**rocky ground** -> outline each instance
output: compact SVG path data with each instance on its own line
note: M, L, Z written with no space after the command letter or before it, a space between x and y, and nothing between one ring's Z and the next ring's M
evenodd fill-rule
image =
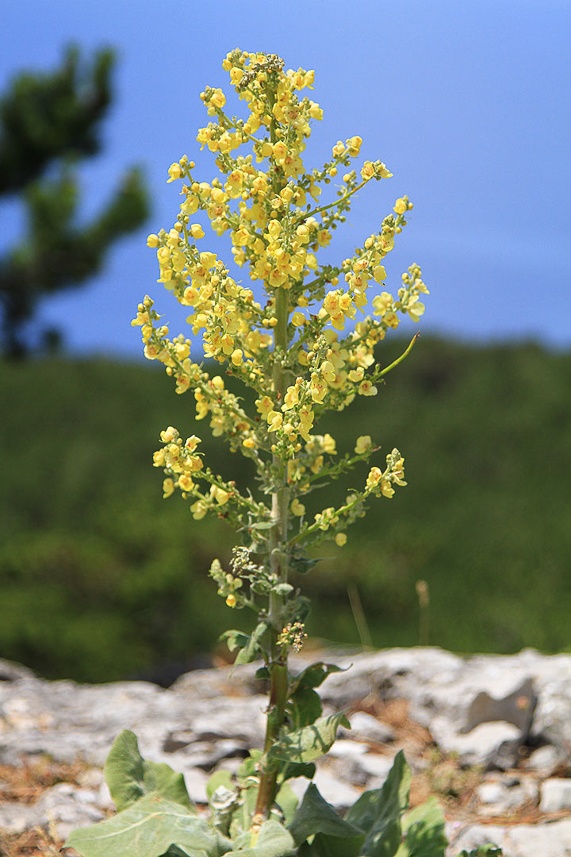
M411 802L418 803L435 793L444 807L451 854L491 841L503 847L506 857L564 857L571 854L571 655L545 656L529 649L515 656L480 656L464 659L438 649L418 648L354 654L322 653L318 656L351 669L331 676L321 688L326 711L347 709L353 730L343 732L327 758L320 763L316 780L322 794L342 811L366 788L376 788L383 782L396 752L403 748L414 773ZM167 691L144 681L91 686L41 680L23 667L0 661L0 856L56 855L70 829L105 818L113 809L100 770L113 738L125 727L136 731L143 755L184 772L190 796L199 804L204 802L206 779L216 767L235 769L250 746L259 745L263 729L265 698L252 668L200 670L184 675ZM306 781L296 783L300 793Z

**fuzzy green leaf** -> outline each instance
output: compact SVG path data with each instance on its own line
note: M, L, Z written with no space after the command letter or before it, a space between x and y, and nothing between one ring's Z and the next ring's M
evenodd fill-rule
M292 696L288 708L290 712L292 722L299 727L307 726L314 723L322 714L322 707L321 700L317 692L310 688L306 687L300 687Z
M396 857L445 857L445 851L448 843L444 832L445 820L441 809L436 799L432 797L425 803L416 807L404 815L402 819L402 825L404 836L404 840L398 850Z
M130 807L107 820L92 826L75 830L70 834L65 847L72 847L85 857L163 857L173 844L191 857L220 857L231 849L231 843L210 827L206 821L198 818L179 804L166 800L158 795L150 794L133 803Z
M240 649L247 645L249 639L248 635L236 630L229 630L220 635L219 639L224 642L225 642L230 652L234 652L236 649Z
M299 777L303 777L309 780L313 780L316 772L316 767L314 763L302 764L297 764L289 762L284 768L285 779L294 779Z
M276 797L275 802L283 814L286 826L290 824L294 817L298 807L299 801L289 783L287 781L282 784Z
M321 662L317 662L308 667L295 677L292 682L293 688L303 687L308 688L315 688L321 685L330 674L344 671L342 668L334 664L328 664Z
M241 648L235 660L235 665L251 663L263 652L260 643L262 638L268 629L268 625L264 622L260 622L256 627L249 638L245 646Z
M301 805L295 815L294 819L289 828L297 845L302 847L299 852L300 857L306 852L313 857L358 857L365 836L359 829L345 821L338 815L333 806L325 801L313 783L308 786ZM310 846L303 846L307 839L317 833Z
M183 774L175 772L168 764L144 760L139 751L137 739L134 733L124 729L115 740L105 762L104 772L107 785L118 811L122 811L147 794L155 793L190 810L194 807L188 795Z
M319 718L314 724L292 731L284 733L279 740L269 751L268 755L272 758L292 763L303 764L311 762L327 753L335 741L337 730L340 725L350 726L345 713L339 713L331 716Z
M399 750L387 779L381 789L365 792L349 810L344 820L354 825L367 835L360 857L395 857L402 840L401 825L401 817L408 807L411 773L403 753Z
M294 841L290 833L277 821L270 819L262 824L254 845L251 845L252 834L249 830L242 834L234 843L235 849L232 853L244 857L288 857L294 853Z

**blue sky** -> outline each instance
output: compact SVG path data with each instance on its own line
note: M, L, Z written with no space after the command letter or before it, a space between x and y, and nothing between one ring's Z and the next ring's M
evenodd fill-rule
M142 295L149 292L175 328L182 316L156 281L156 259L144 243L148 232L171 226L178 209L178 188L166 182L168 165L185 153L196 160L206 181L216 175L212 156L199 152L195 131L207 121L198 95L205 85L229 87L220 62L233 47L279 53L289 67L315 68L314 98L325 110L306 151L306 166L321 165L336 141L358 133L363 139L362 158L383 159L395 175L389 182L371 183L354 207L346 227L336 232L330 260L341 260L375 230L398 196L408 193L415 206L396 250L387 257L388 284L396 285L408 264L418 261L431 292L420 328L472 341L534 338L555 347L571 346L571 4L566 0L429 0L331 2L255 0L201 3L190 0L117 0L112 4L82 0L22 0L0 3L0 92L19 69L51 69L59 63L64 46L74 41L88 52L104 45L117 47L116 99L103 129L103 155L81 166L81 180L86 218L104 204L124 169L137 162L145 169L153 199L153 211L147 226L114 247L103 273L83 288L54 297L41 305L40 320L63 328L67 347L77 354L102 353L138 358L140 337L128 324ZM0 204L0 248L5 248L22 233L23 223L17 204ZM214 234L207 245L227 258Z

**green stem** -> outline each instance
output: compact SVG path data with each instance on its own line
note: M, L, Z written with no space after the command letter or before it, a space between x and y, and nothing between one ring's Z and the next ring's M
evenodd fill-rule
M280 596L271 592L269 602L270 640L269 664L270 692L260 782L253 821L254 829L269 816L277 791L277 778L280 768L280 762L269 757L269 751L278 739L284 720L288 694L287 647L278 642L283 629L286 601L287 596ZM274 579L282 583L287 581L288 563L284 550L288 529L288 495L286 463L275 452L272 458L275 486L272 495L272 517L274 525L270 533L270 567ZM287 329L289 313L288 291L279 287L275 292L275 314L277 321L274 331L274 355L272 379L273 395L277 407L281 407L286 387L286 372L282 363L287 353L288 341ZM271 134L272 142L276 140L275 129L272 122Z
M388 366L378 373L378 377L382 377L389 372L404 360L409 354L420 335L418 331L412 339L405 351L395 360Z

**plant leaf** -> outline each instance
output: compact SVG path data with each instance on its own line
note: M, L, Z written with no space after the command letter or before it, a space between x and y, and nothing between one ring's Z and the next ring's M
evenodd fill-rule
M309 666L293 679L292 686L292 690L302 687L307 688L315 688L321 685L330 674L345 671L340 667L334 664L327 664L323 662L318 662Z
M299 727L310 725L316 721L322 714L322 705L321 700L316 691L308 687L299 687L291 697L289 706L292 722Z
M289 783L286 781L281 786L275 800L275 803L279 808L283 814L286 825L290 824L294 817L298 807L299 801Z
M289 828L297 845L302 845L310 835L317 834L306 854L317 857L357 857L365 838L364 834L357 828L344 820L338 815L333 806L326 802L312 782L306 790L302 803L295 815L294 819ZM302 849L299 854L304 854Z
M237 630L228 630L220 635L219 640L225 642L229 651L233 653L236 649L240 649L247 645L249 638L247 634Z
M292 763L303 764L313 761L328 752L335 740L338 727L342 725L349 725L346 716L343 712L320 718L313 724L300 729L284 733L268 752L269 757Z
M294 854L295 843L289 831L278 822L271 819L263 823L254 845L250 845L252 834L248 830L234 842L235 850L231 853L245 857L287 857Z
M366 839L360 857L395 857L401 842L401 816L407 808L411 777L411 773L402 751L398 752L387 778L381 789L365 792L347 812L345 820L357 827L366 834Z
M448 843L444 830L445 824L444 816L437 800L433 796L425 803L416 807L405 814L402 819L402 827L404 835L404 839L397 852L396 857L445 857L445 850Z
M183 774L176 772L165 763L157 763L143 759L139 751L137 739L134 733L124 729L115 740L106 760L104 769L105 779L118 811L122 811L145 795L155 793L190 810L193 806L187 791Z
M72 831L66 843L66 847L73 847L85 857L163 857L173 844L191 857L220 857L232 848L231 842L212 829L205 820L198 818L179 804L167 800L151 793L109 819L92 826Z
M260 644L261 639L268 629L267 623L261 622L256 627L249 638L246 644L239 651L234 663L237 665L250 663L255 660L262 651Z

